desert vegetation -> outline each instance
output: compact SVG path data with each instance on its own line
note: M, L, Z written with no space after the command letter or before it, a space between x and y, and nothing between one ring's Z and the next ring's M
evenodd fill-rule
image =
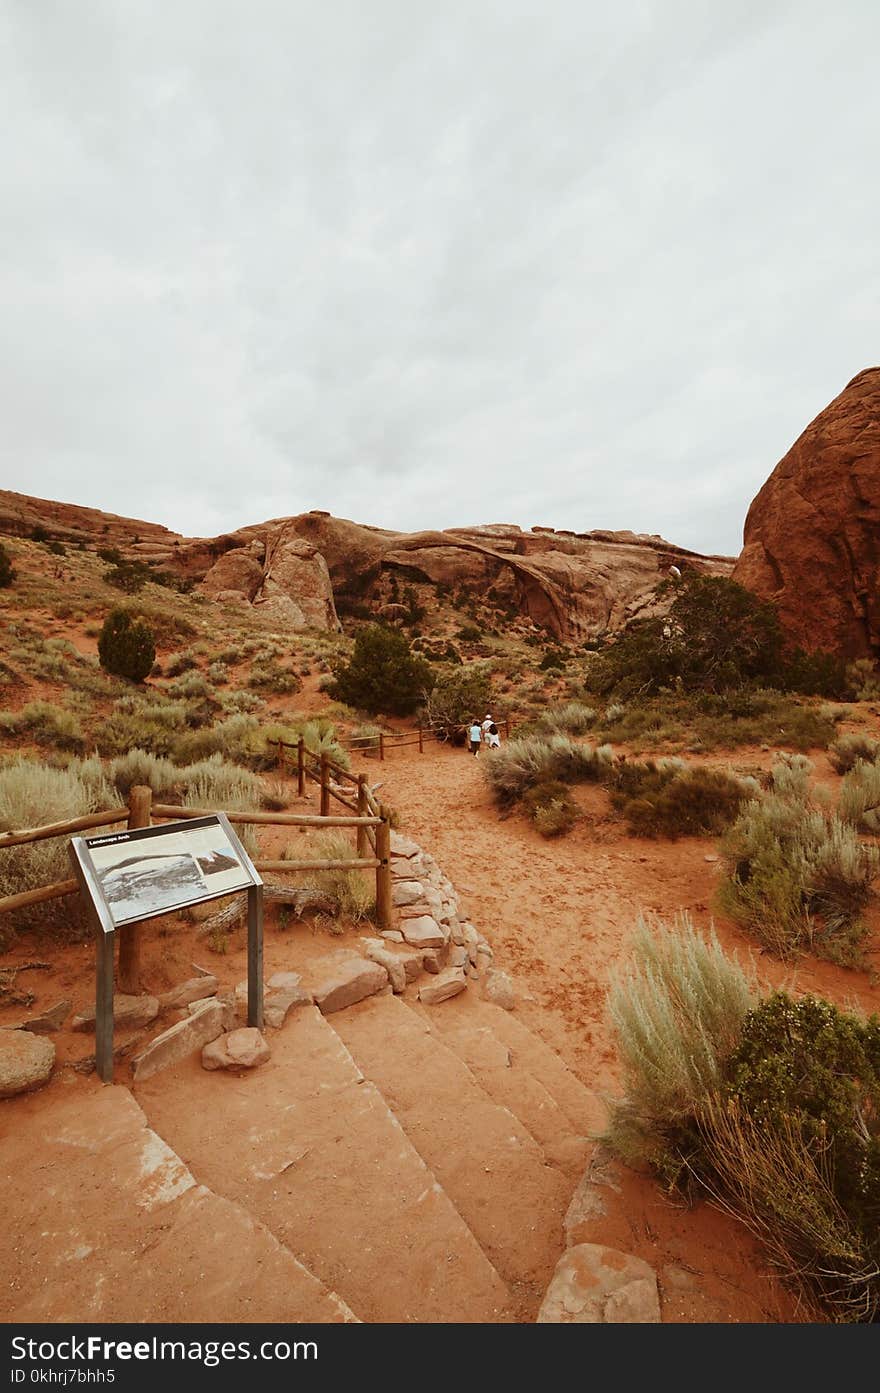
M880 1303L880 1018L865 1018L809 995L796 999L782 991L761 997L753 972L723 954L713 934L703 938L685 917L673 925L640 920L629 966L616 976L608 997L609 1012L624 1072L624 1093L612 1106L605 1142L628 1161L647 1161L669 1188L710 1200L736 1216L760 1239L772 1261L800 1291L812 1310L840 1321L873 1321Z

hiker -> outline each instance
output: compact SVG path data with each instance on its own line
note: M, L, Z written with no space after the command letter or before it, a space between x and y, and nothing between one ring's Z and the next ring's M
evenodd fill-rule
M478 757L482 740L482 728L475 716L471 722L469 729L469 742L470 752L476 757Z
M487 713L482 725L482 736L484 741L489 749L496 748L500 748L500 739L498 727L493 718L491 713Z

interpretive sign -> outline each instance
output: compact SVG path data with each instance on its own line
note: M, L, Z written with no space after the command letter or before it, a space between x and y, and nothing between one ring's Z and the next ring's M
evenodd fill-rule
M133 934L138 923L237 892L247 891L248 949L248 1025L263 1027L263 934L262 881L224 813L100 836L71 838L68 851L86 904L90 907L97 934L96 1015L96 1069L104 1082L113 1082L113 1049L114 941L117 928Z
M260 884L258 875L223 814L96 837L71 839L71 851L78 859L93 899L99 896L107 912L101 920L105 932Z

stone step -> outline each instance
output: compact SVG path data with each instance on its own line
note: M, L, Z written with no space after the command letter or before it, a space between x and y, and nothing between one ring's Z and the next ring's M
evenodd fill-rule
M606 1121L606 1108L599 1095L584 1084L567 1066L553 1048L518 1017L517 1013L508 1011L489 1002L472 997L472 1004L478 1010L480 1021L486 1025L500 1042L509 1048L513 1057L522 1061L533 1076L541 1083L573 1125L576 1134L589 1135L602 1131Z
M542 1081L531 1069L531 1058L537 1053L539 1071L542 1064L542 1042L527 1040L512 1047L501 1041L495 1029L497 1009L468 991L443 1004L443 1009L436 1009L407 998L408 1002L423 1018L436 1037L457 1054L492 1099L509 1109L541 1146L547 1159L565 1171L575 1184L580 1179L594 1146L585 1133L581 1133Z
M251 1211L367 1322L481 1322L511 1319L510 1294L472 1233L398 1123L374 1083L366 1081L332 1025L359 1006L325 1017L308 1005L289 1018L281 1031L268 1035L272 1058L256 1071L240 1076L206 1071L192 1058L136 1086L137 1096L155 1129L179 1151L200 1181Z
M562 1223L573 1186L569 1178L547 1160L538 1144L512 1113L488 1096L467 1066L402 998L384 995L362 1003L332 1018L332 1024L367 1077L379 1088L411 1140L426 1161L497 1269L517 1289L519 1317L533 1319L563 1244ZM432 1009L442 1012L448 1002Z
M68 1098L40 1098L36 1107L16 1103L15 1124L0 1142L0 1171L3 1175L4 1263L0 1320L18 1322L335 1322L355 1319L346 1305L302 1264L272 1233L239 1205L198 1184L182 1161L148 1125L145 1115L126 1087L81 1086ZM21 1156L33 1157L33 1165L22 1165Z

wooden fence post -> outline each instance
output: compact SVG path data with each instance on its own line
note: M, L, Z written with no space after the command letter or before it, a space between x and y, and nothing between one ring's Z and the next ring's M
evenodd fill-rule
M297 748L297 765L298 795L300 798L304 797L305 791L305 741L303 736L300 736Z
M277 755L276 760L278 773L283 775L284 767L283 742L280 738L277 743Z
M136 996L141 991L140 974L140 953L142 929L140 925L132 925L119 932L119 988L121 992ZM130 789L128 827L131 830L150 826L151 821L152 790L149 786L135 785Z
M510 724L509 717L505 717L504 721L505 729L505 736L508 741L510 737Z
M419 750L421 754L424 750L423 736L423 732L421 724L419 724L418 731L418 736Z
M329 815L330 809L329 779L328 758L326 752L322 752L320 759L320 816L325 817Z
M377 918L380 929L391 929L393 925L393 906L392 902L390 825L384 806L380 805L381 822L376 826L376 854L379 864L376 869L376 896Z
M380 761L384 761L385 754L384 753L384 735L380 730L379 737L379 755Z
M361 773L358 777L357 802L357 813L359 817L365 817L369 815L369 810L367 800L366 776ZM357 831L357 857L366 858L370 850L368 841L367 830L366 826L358 826Z

